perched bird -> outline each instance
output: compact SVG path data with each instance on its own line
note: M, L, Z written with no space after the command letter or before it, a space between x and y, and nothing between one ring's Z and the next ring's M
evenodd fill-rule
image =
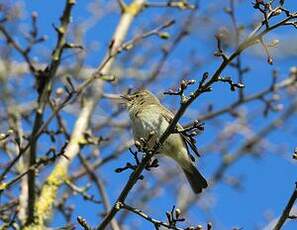
M152 148L158 141L169 125L174 116L171 112L160 103L159 99L148 90L142 89L132 94L122 95L122 97L126 105L131 121L134 137L134 139L138 141L142 138L147 141L147 147ZM198 193L202 192L202 189L208 186L207 182L205 179L195 167L194 160L189 151L189 147L198 154L196 147L189 139L189 137L180 133L173 133L168 137L159 150L160 153L174 159L182 169L194 192ZM177 124L178 131L183 129L181 125Z

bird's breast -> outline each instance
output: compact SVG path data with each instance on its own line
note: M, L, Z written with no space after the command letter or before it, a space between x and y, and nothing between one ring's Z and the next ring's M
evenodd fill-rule
M132 123L133 132L136 139L143 138L147 138L151 132L154 132L157 138L159 138L166 129L168 127L168 123L162 116L159 111L157 111L153 108L149 109L146 109L138 113L131 117Z
M169 123L162 115L158 108L152 107L145 109L141 110L136 113L130 113L130 117L132 122L132 127L135 140L139 140L141 138L147 140L151 132L154 132L153 136L147 143L149 147L153 147L155 143L159 141L159 139L168 127ZM186 147L184 142L180 135L175 133L170 135L165 141L160 149L160 153L168 156L176 160L182 167L186 167L187 163L191 161L188 156Z

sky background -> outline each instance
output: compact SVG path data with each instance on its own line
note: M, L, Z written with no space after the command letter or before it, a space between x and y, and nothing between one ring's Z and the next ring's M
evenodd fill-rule
M227 175L242 176L244 181L242 189L236 190L224 184L220 183L207 191L203 196L214 195L210 211L206 213L197 208L192 208L190 212L191 223L206 223L210 220L215 220L215 229L230 229L234 227L242 227L246 230L263 228L266 224L265 214L276 217L280 214L293 190L297 177L296 162L291 161L291 156L297 144L297 119L295 114L289 121L288 133L277 130L269 135L269 141L275 145L275 149L279 149L279 154L263 151L261 159L246 157L234 165L227 171ZM297 32L290 28L285 28L266 36L267 40L277 39L281 41L280 48L274 51L274 66L269 66L266 62L266 57L258 54L259 47L254 48L243 54L244 65L251 66L251 70L246 76L246 87L245 91L247 95L269 86L271 82L271 72L276 68L280 73L280 79L284 79L287 75L290 67L297 64L297 46L296 42ZM38 13L38 23L40 34L45 34L49 39L42 45L50 49L55 45L56 37L52 24L58 25L58 20L64 6L64 1L58 0L27 0L19 2L27 8L23 16L24 20L24 25L29 22L31 13L35 11ZM87 43L92 44L99 49L90 49L86 51L86 66L96 67L106 51L106 46L112 35L119 18L119 12L105 15L100 21L95 23L85 36ZM194 34L184 40L177 48L171 56L168 63L176 63L181 66L186 64L183 60L189 55L189 51L193 49L198 50L200 56L205 57L210 56L215 49L214 31L203 34ZM114 169L124 164L131 157L127 154L100 169L103 178L108 178L107 182L108 194L113 203L128 178L128 173L118 174L114 173ZM214 87L214 92L201 97L189 110L194 111L202 109L210 102L216 102L216 108L221 108L233 101L238 94L229 91L228 85L219 84ZM164 187L160 194L147 208L153 217L165 220L165 210L170 210L175 201L174 193L168 187ZM97 206L91 203L86 204L78 196L72 200L76 206L74 216L80 215L87 218L88 223L94 226L99 223L100 217L96 216ZM252 7L251 1L242 1L236 5L238 21L243 24L256 20L259 16ZM160 14L168 14L168 9L149 9L137 18L131 29L128 38L132 37L138 27L148 27L151 18L156 17ZM92 6L93 0L77 0L72 17L73 24L79 24L91 15L88 8ZM209 153L203 156L199 164L204 175L208 178L214 170L218 159L218 153ZM198 137L198 143L202 148L213 139L215 127L206 122L204 133ZM256 117L252 126L257 130L264 126L266 122L278 117L278 113L272 113L266 118ZM229 1L210 1L200 0L201 13L212 5L221 8ZM214 21L219 25L231 26L230 18L220 9ZM196 76L201 76L204 71L212 72L218 66L219 60L207 63L196 72ZM170 98L165 98L164 103L173 110L178 108L178 103ZM160 90L166 90L176 83L164 80L162 85L156 86ZM168 17L178 21L182 14L177 10L171 10ZM283 229L288 230L297 229L296 221L288 221ZM292 11L297 10L297 0L288 0L287 5ZM57 227L63 223L62 217L58 215L51 224ZM248 106L250 112L262 106L261 102L255 102ZM232 118L228 115L220 117L220 122L231 122ZM67 121L68 128L72 126L76 118L70 117ZM132 216L131 222L144 223L138 217ZM291 49L283 47L282 40L287 46L287 42L292 42ZM151 224L143 224L141 229L152 229ZM227 69L224 73L228 75L235 74L233 70ZM46 61L47 57L42 58L36 55L36 59L42 62ZM182 121L186 123L190 121L187 113ZM107 86L106 90L114 91L113 86ZM150 89L158 93L155 86L149 86ZM150 183L149 173L145 172L145 176ZM195 207L199 207L200 198ZM33 98L37 95L26 95ZM108 1L100 1L102 5ZM102 153L107 155L108 149ZM168 31L174 33L174 28ZM193 26L200 26L199 22ZM26 83L32 85L34 81ZM155 42L155 37L150 40ZM200 28L207 31L208 28ZM36 54L41 50L35 50ZM16 59L22 59L16 55ZM86 183L82 179L81 184ZM91 192L96 193L94 188ZM74 162L72 167L76 168Z

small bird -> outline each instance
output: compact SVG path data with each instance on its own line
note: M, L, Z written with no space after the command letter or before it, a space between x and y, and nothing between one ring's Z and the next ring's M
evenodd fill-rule
M160 103L159 99L146 89L142 89L132 94L121 95L126 105L131 121L135 141L138 141L142 138L147 141L147 147L152 148L158 141L169 125L174 116L171 112ZM189 151L188 145L189 147L198 154L196 147L189 139L189 137L180 133L173 133L164 142L159 151L160 153L173 159L176 161L183 171L192 189L196 193L201 193L203 188L206 188L208 185L206 180L195 167L194 160ZM177 130L181 130L183 129L181 125L177 123Z

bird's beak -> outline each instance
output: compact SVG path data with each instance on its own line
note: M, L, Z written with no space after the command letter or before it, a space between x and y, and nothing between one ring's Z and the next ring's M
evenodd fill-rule
M126 101L130 101L131 100L131 96L129 95L120 95L120 97Z

